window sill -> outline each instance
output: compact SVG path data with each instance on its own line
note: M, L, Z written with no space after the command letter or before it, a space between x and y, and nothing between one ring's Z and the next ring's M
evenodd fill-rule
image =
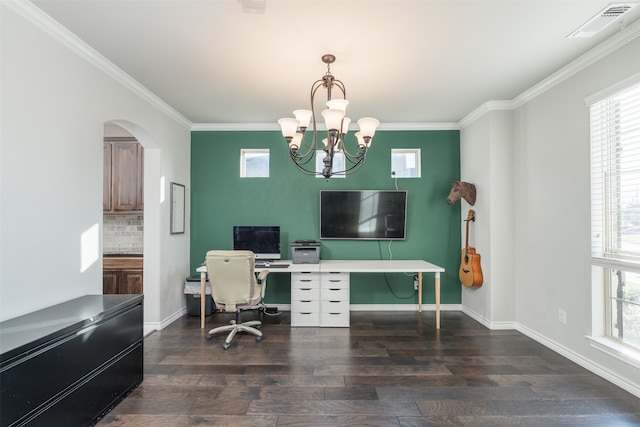
M636 368L640 368L640 351L637 350L629 346L606 337L600 337L586 336L590 343L591 347L630 365Z

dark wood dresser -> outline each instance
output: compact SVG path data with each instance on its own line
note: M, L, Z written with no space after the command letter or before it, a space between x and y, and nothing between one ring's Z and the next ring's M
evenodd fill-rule
M88 295L0 323L0 399L2 406L0 413L0 425L4 427L25 426L91 426L143 381L143 295Z

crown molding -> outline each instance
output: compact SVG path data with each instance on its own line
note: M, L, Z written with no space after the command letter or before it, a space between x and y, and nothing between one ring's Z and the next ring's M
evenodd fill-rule
M280 131L280 127L275 123L194 123L190 126L192 131ZM380 131L389 131L393 130L408 131L439 130L459 130L459 125L455 122L443 122L441 123L381 123L377 130ZM318 131L325 131L326 129L323 123L318 123ZM350 130L356 131L356 125L351 125Z
M609 38L549 76L529 89L520 94L510 101L489 101L481 105L458 122L459 128L464 128L490 111L515 109L525 104L550 89L561 83L640 36L640 19Z
M413 131L436 130L459 130L460 128L458 122L437 122L433 123L381 123L377 129L378 130L390 130Z
M168 104L134 79L82 40L29 1L21 0L1 0L6 4L29 21L77 54L149 103L154 107L187 128L191 128L191 122Z
M486 102L474 110L458 122L459 129L461 129L469 125L491 111L512 110L516 107L513 101L505 100L495 100Z
M21 0L1 0L8 6L44 31L149 103L157 109L193 131L251 131L280 130L275 123L193 123L164 101L130 76L29 1ZM510 101L488 101L457 122L429 123L382 123L378 130L461 130L490 111L515 109L523 105L640 36L640 19L630 25L568 64Z
M514 98L514 109L530 101L546 91L571 77L590 66L640 36L640 19L609 38L593 48L578 58L521 94Z
M191 127L191 131L280 131L280 128L277 123L192 123Z

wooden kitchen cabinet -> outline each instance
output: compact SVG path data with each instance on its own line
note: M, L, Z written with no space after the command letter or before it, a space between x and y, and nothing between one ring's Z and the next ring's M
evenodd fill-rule
M105 256L103 262L103 294L143 294L143 257L130 256Z
M104 140L104 173L103 196L103 211L112 213L117 212L140 212L144 210L143 199L143 172L144 158L142 146L134 139L127 139L117 138L113 140Z
M112 144L105 142L103 148L104 167L103 172L103 211L108 212L112 210Z

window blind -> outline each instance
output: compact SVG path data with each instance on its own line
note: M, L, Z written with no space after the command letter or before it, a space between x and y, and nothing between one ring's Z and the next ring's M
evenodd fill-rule
M591 138L592 250L592 257L621 262L640 262L640 82L595 103L590 106L591 124Z

